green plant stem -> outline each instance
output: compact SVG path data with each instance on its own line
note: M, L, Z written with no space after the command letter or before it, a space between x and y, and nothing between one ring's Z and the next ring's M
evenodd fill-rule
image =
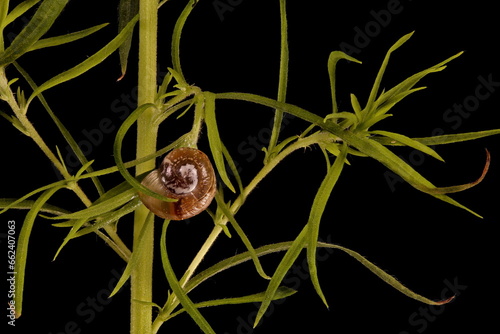
M267 163L244 189L231 206L230 210L233 215L239 210L249 195L257 186L282 160L295 151L327 140L332 140L330 134L322 132L318 132L307 137L299 139L284 149ZM194 258L183 276L179 281L182 287L185 287L220 234L223 231L222 226L228 222L228 217L222 216L216 224L204 243ZM168 300L163 309L153 323L153 329L152 333L157 333L161 325L166 317L173 312L175 308L179 305L179 301L175 296Z
M96 232L122 259L126 262L130 259L131 253L129 249L113 228L109 226L104 227L106 232L109 237L108 241L107 236L99 231Z
M28 119L24 112L18 103L12 91L8 86L4 68L0 68L0 89L3 97L9 105L17 118L29 136L54 165L56 169L60 172L64 179L68 180L72 178L64 166L50 149L40 135L33 125ZM78 185L75 183L71 185L71 189L73 190L86 206L90 206L92 202Z
M27 133L54 165L55 167L66 180L72 177L67 171L59 160L46 144L27 117L21 107L18 103L10 87L8 86L4 68L0 68L0 95L7 102L17 118ZM84 193L82 197L83 203L88 206L91 202Z
M0 68L0 83L1 95L6 101L25 130L27 135L29 136L53 164L65 180L69 181L73 178L61 162L50 149L28 118L18 103L11 89L7 84L7 80L4 68ZM109 236L109 238L101 233L97 233L117 254L125 260L130 256L130 252L127 247L115 232L110 227L106 227L105 229ZM78 184L77 182L68 182L67 188L73 191L80 199L85 206L88 207L92 204L92 202Z
M157 12L158 0L141 0L139 10L139 63L138 86L138 106L155 102L157 70ZM144 237L143 244L146 249L141 250L137 265L133 269L131 273L131 334L150 334L152 322L152 308L150 304L152 300L152 282L153 260L154 229L150 228ZM151 108L143 113L138 120L137 127L137 140L136 157L140 158L156 151L157 128L154 123L155 110ZM134 251L137 251L138 238L148 216L149 210L143 206L135 211L134 222ZM136 166L136 176L155 168L155 160L153 159ZM149 219L154 219L152 214Z

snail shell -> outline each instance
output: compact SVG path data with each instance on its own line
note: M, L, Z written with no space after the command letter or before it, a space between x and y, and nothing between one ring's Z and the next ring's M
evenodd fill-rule
M168 198L177 199L177 202L168 202L140 193L139 194L141 200L147 208L161 218L173 220L183 220L194 216L205 210L211 202L215 194L216 188L216 179L214 170L208 157L202 152L196 149L186 147L182 147L171 151L166 155L159 168L153 171L144 178L142 184L149 189Z

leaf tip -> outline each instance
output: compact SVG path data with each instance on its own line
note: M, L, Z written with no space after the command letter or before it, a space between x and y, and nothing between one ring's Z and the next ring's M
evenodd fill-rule
M110 294L109 293L108 299L113 297L120 289L121 288L117 285Z
M260 323L266 311L266 308L263 308L263 304L262 303L255 318L255 320L252 326L253 329L255 329Z
M8 302L9 308L10 310L14 310L14 314L15 318L16 319L20 318L21 314L21 311L18 310L15 305L12 301L10 301Z
M264 273L260 274L261 277L267 280L271 280L273 278L271 277L265 273L263 272Z
M456 298L456 295L453 295L452 297L436 302L435 301L435 305L442 305L447 304L452 301Z
M115 81L117 82L121 81L125 76L126 72L127 71L122 71L122 72L121 76Z

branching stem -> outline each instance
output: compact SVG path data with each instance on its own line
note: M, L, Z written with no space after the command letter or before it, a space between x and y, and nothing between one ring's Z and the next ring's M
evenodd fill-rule
M259 172L244 189L231 206L230 210L233 215L237 213L239 209L244 203L248 196L256 187L282 160L295 151L321 142L327 140L332 137L328 133L318 132L304 138L300 138L281 151L278 155L274 156ZM212 231L194 258L186 271L180 280L181 286L185 287L201 263L203 259L217 239L220 234L223 230L221 226L228 222L228 218L223 215L215 225ZM179 304L179 300L173 296L167 302L158 316L153 323L153 329L152 333L157 333L161 325L164 321L175 309Z

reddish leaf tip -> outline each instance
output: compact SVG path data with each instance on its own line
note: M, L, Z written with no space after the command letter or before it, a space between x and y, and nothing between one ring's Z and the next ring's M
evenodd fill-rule
M117 82L121 81L124 77L126 73L127 72L122 72L122 75L116 80Z
M453 296L444 300L437 302L436 301L436 305L442 305L447 304L456 298L456 297L454 294Z

